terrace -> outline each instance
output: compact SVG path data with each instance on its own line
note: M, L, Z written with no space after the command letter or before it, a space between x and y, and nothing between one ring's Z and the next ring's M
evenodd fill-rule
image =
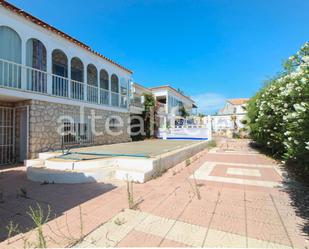
M92 104L97 108L108 107L124 109L128 108L129 79L118 74L114 69L107 66L103 68L106 63L90 62L91 56L87 57L83 60L77 56L84 51L77 51L77 55L72 54L68 55L63 50L58 48L50 49L42 42L35 38L25 39L14 30L7 26L0 26L1 47L0 50L0 87L2 88L0 98L5 101L10 97L10 100L37 99L42 100L45 96L55 97L58 99L65 99ZM84 60L88 60L86 64Z

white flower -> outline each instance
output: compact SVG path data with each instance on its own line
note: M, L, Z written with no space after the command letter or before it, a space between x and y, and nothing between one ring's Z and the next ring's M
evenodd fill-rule
M302 59L305 63L309 62L309 56L303 56Z

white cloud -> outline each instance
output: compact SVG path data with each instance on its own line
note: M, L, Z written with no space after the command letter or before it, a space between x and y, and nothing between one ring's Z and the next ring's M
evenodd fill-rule
M192 99L195 100L196 103L198 107L198 112L201 113L208 114L212 114L216 113L219 109L223 107L226 101L226 99L223 95L215 93L204 93L194 96L192 96Z

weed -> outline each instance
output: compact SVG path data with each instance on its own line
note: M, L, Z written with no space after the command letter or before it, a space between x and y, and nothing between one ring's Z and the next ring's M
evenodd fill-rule
M127 180L127 194L129 209L134 209L134 201L133 186L133 181L131 181Z
M46 248L46 241L43 232L43 227L42 229L43 224L47 222L49 219L51 211L49 204L48 207L48 212L46 216L47 217L44 217L44 213L42 208L37 202L37 209L32 208L30 205L29 210L27 213L33 221L35 223L37 230L37 247L40 248Z
M185 164L187 168L191 163L191 160L189 158L187 160L186 158Z
M22 187L22 189L21 187L18 195L18 196L24 198L28 198L27 189Z
M18 224L14 224L13 221L10 221L8 225L6 227L7 233L8 231L8 236L7 241L8 239L8 245L9 243L10 238L16 234L20 233L19 232L19 228L18 230L19 225Z
M208 142L207 147L209 148L213 148L217 146L217 144L215 140L212 140Z
M120 226L126 223L126 221L123 217L122 219L118 218L114 220L114 223L119 226Z

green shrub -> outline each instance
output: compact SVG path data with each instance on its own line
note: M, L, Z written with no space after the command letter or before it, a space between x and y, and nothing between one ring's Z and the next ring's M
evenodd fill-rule
M290 57L285 64L284 71L278 76L268 82L249 102L247 106L250 134L252 138L267 149L274 156L283 160L290 164L298 165L300 171L304 173L309 173L309 43L307 42L296 55Z

